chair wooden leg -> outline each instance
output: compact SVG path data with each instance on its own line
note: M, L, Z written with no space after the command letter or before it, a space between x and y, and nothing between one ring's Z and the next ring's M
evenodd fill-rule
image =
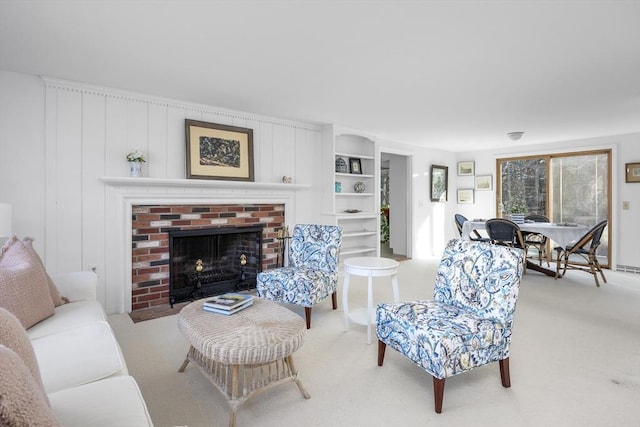
M310 329L311 325L311 312L312 308L310 307L306 307L303 309L305 309L306 327L308 329Z
M509 359L508 357L504 359L499 361L501 380L503 387L508 388L511 386L510 379L509 363Z
M563 252L559 250L557 251L556 264L556 272L555 279L560 278L564 275L564 273L562 274L561 275L560 270L562 266ZM566 271L566 266L565 268L565 273Z
M443 397L445 385L445 379L440 379L433 377L434 396L435 404L435 413L441 413L442 411Z
M337 308L337 292L333 292L331 296L332 300L332 307L335 311Z
M597 268L600 273L601 276L605 284L606 282L607 284L607 280L601 267L598 262L597 264Z
M596 284L599 288L600 285L597 276L599 272L605 284L607 281L605 277L602 269L595 255L591 255L593 256L590 256L590 265L592 273L593 274L595 278Z
M385 353L386 347L386 343L382 342L383 341L378 340L378 366L383 366L383 364Z
M600 287L600 284L598 278L598 273L595 267L591 262L589 266L590 268L590 272L594 277L596 284L597 287Z

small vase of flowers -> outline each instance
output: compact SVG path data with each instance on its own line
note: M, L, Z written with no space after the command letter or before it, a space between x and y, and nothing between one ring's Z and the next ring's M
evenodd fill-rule
M141 175L141 171L142 163L145 162L144 156L142 152L138 150L136 150L127 154L126 158L128 162L129 168L129 175L132 177L138 177Z

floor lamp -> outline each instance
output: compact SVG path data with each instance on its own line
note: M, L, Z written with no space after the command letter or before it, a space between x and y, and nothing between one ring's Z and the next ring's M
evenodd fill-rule
M0 244L4 244L12 234L12 208L11 204L5 203L0 203Z

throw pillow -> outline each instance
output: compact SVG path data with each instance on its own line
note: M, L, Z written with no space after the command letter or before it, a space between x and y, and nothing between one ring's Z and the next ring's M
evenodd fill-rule
M52 410L46 401L46 397L34 380L29 370L17 354L4 346L0 345L0 384L0 426L36 426L51 427L60 425L56 419Z
M0 307L0 344L8 348L16 353L31 372L33 378L44 394L46 392L42 380L38 364L32 344L25 330L18 319L10 312Z
M45 272L41 265L33 260L27 249L14 235L3 247L0 253L0 306L6 309L15 315L26 329L54 314L55 308L50 294Z
M44 264L41 258L38 254L33 247L33 238L29 237L25 237L22 242L29 251L34 259L36 259L40 264L45 272L50 293L55 307L57 307L66 303L69 302L66 298L60 296L59 292L53 281L46 271Z

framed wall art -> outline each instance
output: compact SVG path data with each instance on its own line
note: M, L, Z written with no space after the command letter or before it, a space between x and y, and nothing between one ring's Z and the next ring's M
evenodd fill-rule
M475 173L474 166L474 162L472 161L461 161L463 162L458 162L457 167L458 168L457 173L458 176L473 176Z
M473 204L474 202L474 190L472 189L458 189L457 192L457 203L460 204Z
M625 182L630 183L635 183L640 182L640 163L626 163L625 166L626 175L625 178Z
M204 122L186 119L185 123L186 133L186 175L188 179L209 179L247 181L254 181L253 136L253 129Z
M431 201L436 202L447 202L448 178L448 167L444 166L436 165L432 165L430 177L431 193L430 197Z
M485 191L492 190L492 175L480 175L475 177L475 190L478 191Z
M349 158L349 169L350 173L355 174L362 174L363 172L362 173L361 159L359 158Z

